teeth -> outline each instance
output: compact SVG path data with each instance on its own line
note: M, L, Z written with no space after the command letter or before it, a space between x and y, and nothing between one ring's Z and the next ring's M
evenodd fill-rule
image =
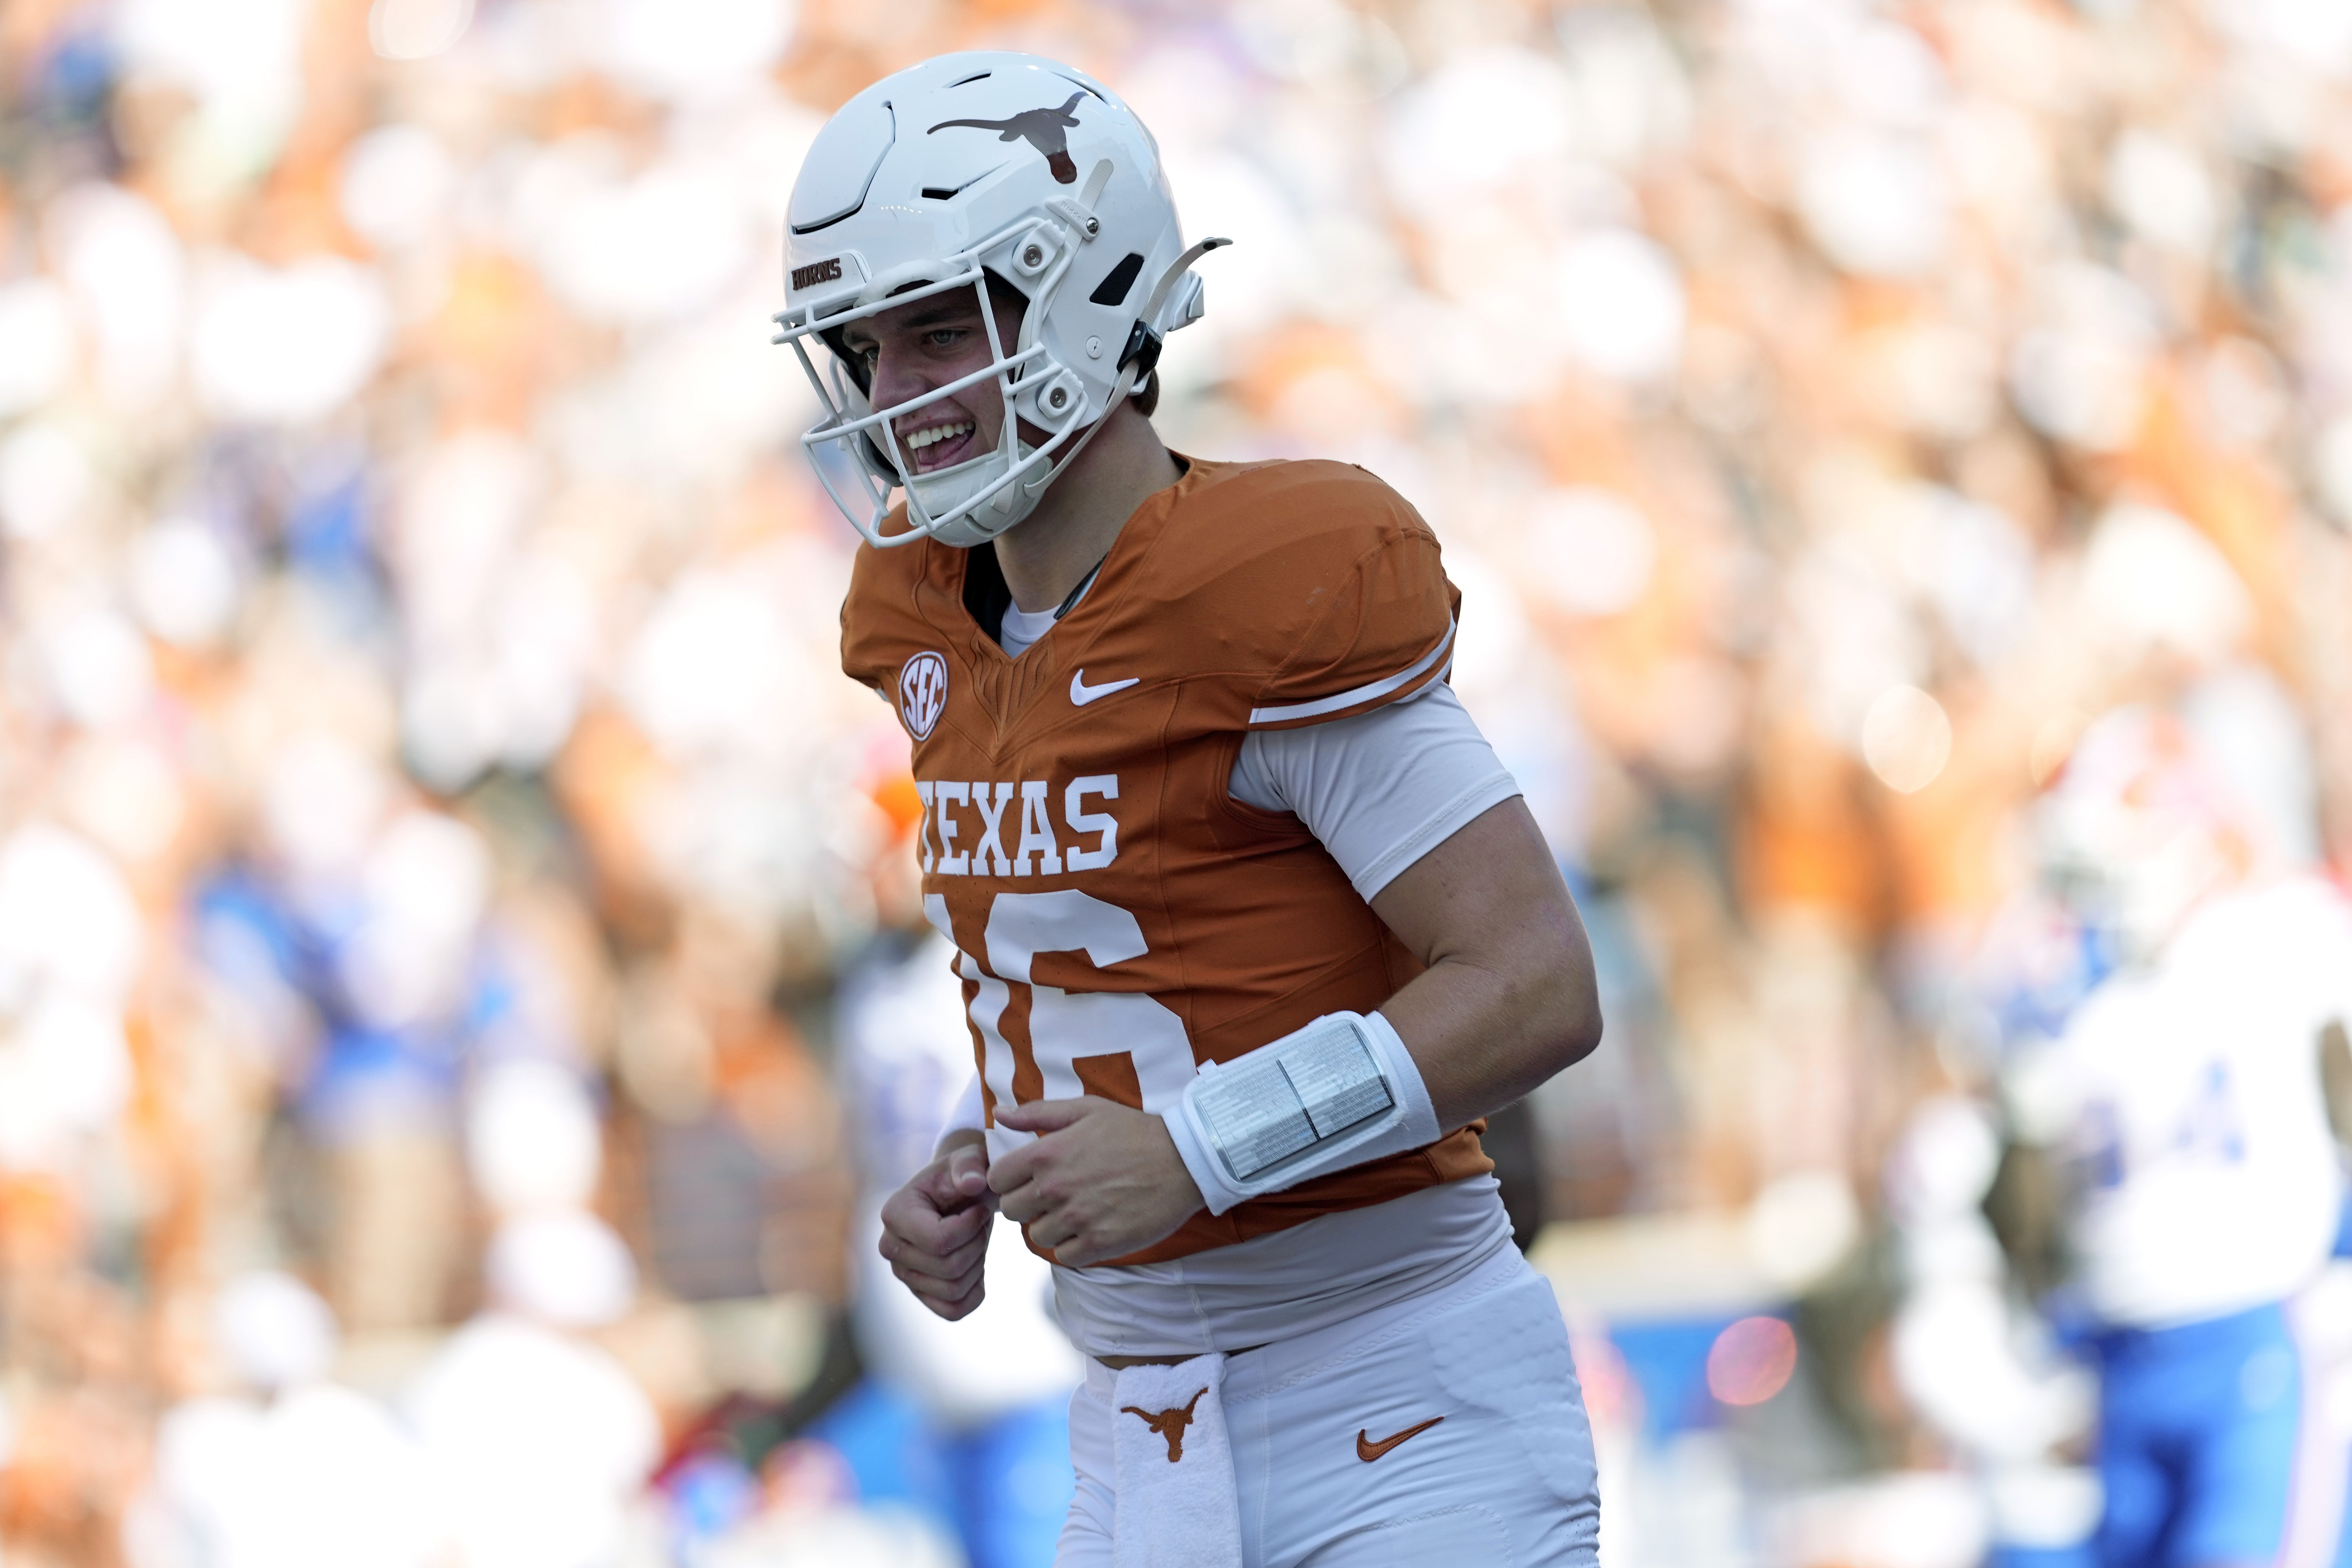
M919 451L934 444L965 435L974 427L971 420L946 425L933 426L913 433L904 438L904 445L911 451Z

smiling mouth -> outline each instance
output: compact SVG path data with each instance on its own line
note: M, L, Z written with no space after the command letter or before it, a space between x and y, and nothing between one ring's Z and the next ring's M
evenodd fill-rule
M929 426L902 436L899 442L919 473L951 465L966 455L975 426L973 421L967 419Z

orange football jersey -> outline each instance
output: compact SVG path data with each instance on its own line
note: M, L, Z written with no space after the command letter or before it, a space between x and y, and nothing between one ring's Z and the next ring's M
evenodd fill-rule
M1402 497L1360 468L1323 461L1191 465L1178 483L1147 499L1127 523L1084 599L1019 659L1009 658L966 604L971 552L929 542L858 552L843 616L844 669L892 701L914 740L913 768L926 814L918 847L928 915L957 947L994 1155L1027 1140L995 1124L996 1106L1092 1094L1156 1112L1176 1103L1202 1061L1232 1059L1339 1008L1370 1013L1421 970L1296 816L1261 811L1230 796L1227 784L1245 734L1366 712L1445 676L1458 603L1430 529ZM1119 1263L1177 1258L1489 1170L1475 1123L1432 1143L1189 1221L1168 1239Z

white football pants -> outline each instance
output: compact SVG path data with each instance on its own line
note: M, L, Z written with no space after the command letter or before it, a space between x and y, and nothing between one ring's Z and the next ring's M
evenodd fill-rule
M1225 1365L1223 1399L1236 1476L1244 1556L1248 1568L1419 1568L1444 1562L1486 1568L1594 1568L1600 1512L1592 1445L1561 1314L1549 1284L1507 1244L1456 1282L1317 1331L1234 1356ZM1111 1568L1114 1507L1112 1372L1089 1360L1087 1382L1072 1399L1071 1447L1078 1483L1055 1568Z

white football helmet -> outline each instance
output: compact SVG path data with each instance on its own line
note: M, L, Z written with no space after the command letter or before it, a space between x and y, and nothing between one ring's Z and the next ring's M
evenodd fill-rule
M2103 714L2085 730L2061 773L2039 803L2036 822L2043 882L2079 921L2116 940L2120 956L2134 963L2152 960L2203 898L2244 878L2252 858L2242 808L2184 725L2161 710L2132 705Z
M1080 71L1035 56L990 50L942 56L880 80L848 101L817 134L795 183L787 212L786 306L774 342L792 344L828 412L802 439L816 460L824 445L840 443L848 463L814 463L829 494L869 543L887 548L928 536L963 548L992 539L1023 519L1110 411L1150 377L1163 335L1202 314L1202 286L1188 269L1218 238L1186 247L1151 134L1115 94ZM987 367L883 410L871 407L864 371L839 350L841 327L917 300L976 287L992 353ZM893 427L908 412L992 379L1004 404L1003 432L995 449L930 474L917 473ZM1000 342L988 296L1001 283L1028 301L1016 343ZM885 537L880 531L893 488L907 490L908 531ZM825 374L809 354L812 335L835 350ZM1034 448L1019 437L1022 420L1049 434ZM846 494L843 468L865 493Z

